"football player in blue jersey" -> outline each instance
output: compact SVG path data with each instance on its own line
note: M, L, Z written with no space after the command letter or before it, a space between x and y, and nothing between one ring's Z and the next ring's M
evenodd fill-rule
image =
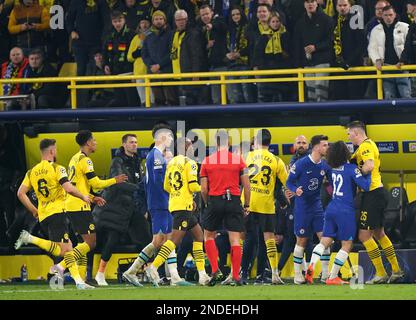
M136 286L142 286L139 281L136 274L140 269L145 264L154 256L157 251L168 239L169 234L172 232L172 216L168 209L169 195L164 189L164 182L167 164L169 158L165 154L170 154L169 150L174 139L172 130L168 124L164 123L158 123L152 130L152 134L155 144L154 148L148 154L146 160L146 175L145 186L148 210L151 215L153 239L139 254L137 258L129 269L123 273L123 278L130 283ZM171 276L171 285L191 285L178 276L176 252L174 249L170 254L167 260L169 272Z
M371 182L371 175L364 176L356 165L349 163L351 155L346 145L343 141L339 141L330 145L327 155L327 159L328 163L332 169L331 173L333 188L332 199L325 211L325 217L322 237L319 244L314 248L310 264L305 277L307 282L312 283L314 270L316 263L320 258L324 251L332 244L334 239L341 240L342 246L335 258L329 277L326 281L326 285L340 285L349 283L338 277L338 272L347 259L357 230L355 214L354 199L358 186L366 192L369 190Z
M319 239L321 238L323 227L323 221L324 213L320 193L321 187L325 175L329 179L330 168L323 158L326 154L328 147L328 137L323 135L314 135L310 142L312 150L308 156L304 157L291 166L289 176L286 185L289 190L295 193L294 222L294 230L296 237L296 245L293 253L295 274L294 281L295 284L302 284L306 283L305 279L302 273L302 264L305 248L309 239L316 233ZM328 247L321 256L322 270L322 274L321 281L325 281L328 276L328 267L330 254L330 250Z

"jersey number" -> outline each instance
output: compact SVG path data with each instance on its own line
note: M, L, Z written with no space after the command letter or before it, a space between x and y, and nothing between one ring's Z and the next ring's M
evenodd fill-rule
M271 169L269 166L262 166L260 170L262 172L262 176L261 181L264 186L267 186L270 182L272 170ZM249 170L254 169L254 171L249 175L250 183L257 184L258 180L252 179L258 174L259 170L259 167L255 164L251 164L248 166Z
M333 173L332 175L333 185L333 195L336 196L343 196L343 192L340 192L340 190L343 184L343 179L342 175Z
M38 181L38 190L46 199L49 195L49 191L47 187L47 181L45 179L41 179L39 180Z
M169 173L169 182L171 186L172 187L173 187L175 191L177 191L181 189L183 185L183 181L180 172L176 171L173 174L173 179L172 177L172 173Z

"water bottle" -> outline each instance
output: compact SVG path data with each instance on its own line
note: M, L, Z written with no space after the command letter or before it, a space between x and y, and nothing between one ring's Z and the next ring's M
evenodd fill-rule
M28 280L28 275L27 268L26 264L23 264L21 268L21 281L23 282L27 282Z

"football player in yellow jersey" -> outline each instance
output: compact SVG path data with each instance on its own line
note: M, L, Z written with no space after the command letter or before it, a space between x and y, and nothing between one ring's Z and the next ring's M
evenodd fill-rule
M203 232L194 213L196 205L193 199L193 194L202 190L198 182L198 168L197 163L185 155L193 155L193 148L191 140L187 138L181 137L176 140L178 155L171 160L168 164L164 180L164 190L169 193L169 210L173 217L173 229L169 240L164 243L154 261L145 271L148 276L156 286L159 281L157 269L167 260L170 254L181 242L187 231L190 230L194 239L193 246L193 254L199 277L199 285L209 285L211 278L206 274L205 267L205 258L203 250Z
M28 210L37 218L43 231L48 234L49 240L43 239L33 236L24 229L16 243L14 248L18 249L24 244L32 243L53 255L63 257L78 288L81 289L87 289L91 287L83 282L79 274L72 249L72 245L69 240L64 210L65 204L65 192L79 199L86 204L90 203L89 193L82 194L69 182L65 168L55 163L57 154L56 141L53 139L43 139L40 143L41 156L42 161L28 171L17 193L19 199ZM26 194L33 188L38 200L38 209L33 205Z
M283 284L284 282L279 278L277 252L275 237L276 216L275 215L275 194L276 180L278 179L285 186L288 175L285 164L282 160L271 153L268 149L271 142L271 134L269 130L265 129L261 129L257 133L254 140L254 150L247 155L246 163L249 170L250 188L251 192L250 205L249 210L254 219L253 221L259 225L261 233L263 232L267 251L267 255L272 271L272 284Z
M387 199L385 198L380 171L380 157L378 147L372 140L367 137L364 124L360 121L354 121L347 125L347 133L351 142L359 148L353 153L352 160L356 161L358 166L364 175L371 173L371 180L370 191L362 193L359 223L360 221L359 236L359 240L363 243L376 270L376 275L370 280L365 283L368 284L393 283L404 277L404 273L400 268L396 257L394 248L390 240L384 231L384 211L387 205ZM383 265L379 248L374 239L376 239L384 251L387 258L392 267L392 273L389 279Z
M89 157L90 154L95 152L97 144L90 130L80 130L76 136L75 140L80 147L80 151L73 156L69 164L69 172L68 177L70 182L82 193L90 193L91 188L98 189L103 189L117 183L122 183L128 179L127 175L122 174L110 179L104 180L99 179L95 174L92 160ZM95 248L96 240L95 227L93 221L90 204L86 203L75 197L68 195L65 201L65 209L73 230L76 234L82 238L83 242L78 244L74 249L74 255L80 270L80 275L84 278L86 269L86 254ZM94 197L94 201L99 205L105 205L105 200L99 197ZM66 267L65 260L58 264L60 273L63 273Z

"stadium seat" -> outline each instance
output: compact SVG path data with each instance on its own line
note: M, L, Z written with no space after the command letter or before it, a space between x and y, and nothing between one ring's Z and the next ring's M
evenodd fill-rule
M402 230L400 222L400 212L402 209L400 203L400 198L403 197L403 202L402 204L403 208L403 212L407 209L408 199L406 189L401 190L401 187L392 187L389 192L386 191L386 195L388 199L388 203L384 213L384 219L385 217L384 226L386 233L394 244L400 244L402 240Z
M64 63L59 71L59 77L72 77L77 76L77 66L75 62L66 62L68 63Z
M404 240L403 241L403 245L407 248L416 248L416 201L413 201L413 202L409 204L405 213L406 213L405 218L403 223L402 232Z

